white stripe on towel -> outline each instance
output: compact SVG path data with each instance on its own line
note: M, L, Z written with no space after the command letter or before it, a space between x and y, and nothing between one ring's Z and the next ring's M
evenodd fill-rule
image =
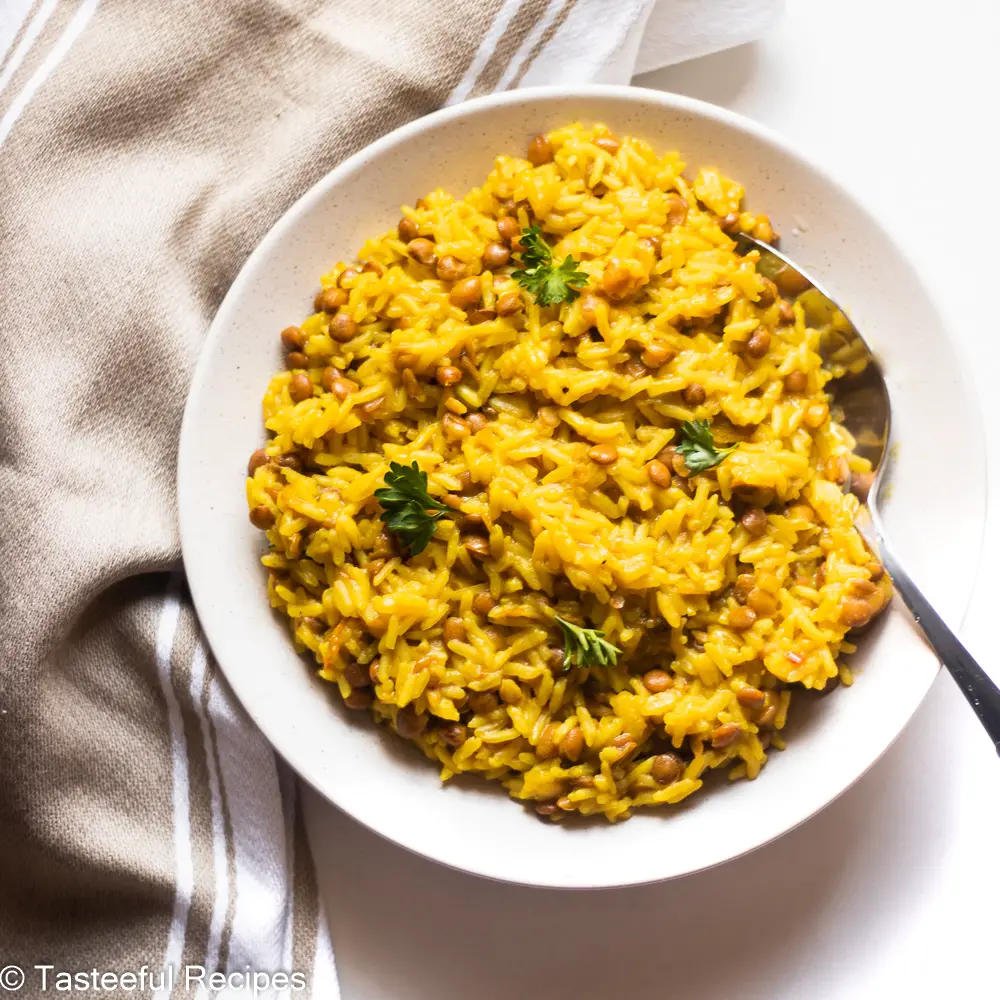
M191 699L199 718L207 770L211 812L214 894L205 959L205 968L213 971L218 968L222 934L227 910L229 894L229 878L220 780L215 753L213 728L209 719L208 699L213 678L207 667L207 655L204 645L199 642L196 647L191 667Z
M173 911L163 967L180 967L193 886L193 866L189 806L190 793L186 743L180 707L171 679L171 656L180 614L180 574L173 574L170 579L157 631L155 653L157 671L166 704L170 734L173 783L173 834L175 873L175 891ZM166 1000L170 993L169 980L165 976L163 985L153 1000Z
M0 94L3 91L25 58L58 4L58 0L44 0L29 23L24 35L12 53L8 62L0 74ZM11 23L9 37L0 37L0 55L7 51L20 25L22 15L17 24ZM27 0L24 13L26 13L31 0ZM0 26L6 32L6 26Z
M484 37L469 67L448 98L446 105L458 104L468 96L493 53L497 43L503 35L521 5L522 0L505 0L504 5L496 16L489 30Z
M9 106L6 112L0 120L0 146L4 142L19 117L39 89L63 59L98 8L100 0L84 0L41 64Z

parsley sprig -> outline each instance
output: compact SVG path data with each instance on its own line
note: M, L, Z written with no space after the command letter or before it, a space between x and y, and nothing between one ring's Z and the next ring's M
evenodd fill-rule
M540 227L536 225L524 230L518 239L523 248L520 252L521 268L512 272L512 277L534 297L538 304L544 306L573 301L579 294L578 289L588 284L589 276L578 268L578 263L570 254L558 265L553 263L551 248L544 239Z
M574 665L582 667L616 665L617 657L621 650L606 640L604 631L584 628L566 620L557 615L554 620L561 626L564 636L565 648L563 666L565 670Z
M409 467L392 461L385 477L386 487L375 490L374 494L383 508L381 519L406 547L410 556L417 555L425 549L434 533L436 522L445 516L461 516L427 492L427 475L419 469L416 460Z
M693 473L699 473L720 464L730 453L736 450L736 446L720 449L715 447L713 437L707 420L697 420L695 421L685 421L681 426L679 443L676 450L682 457L688 469Z

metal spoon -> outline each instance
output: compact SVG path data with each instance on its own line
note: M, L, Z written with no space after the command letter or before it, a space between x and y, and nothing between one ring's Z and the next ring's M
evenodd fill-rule
M822 354L826 365L838 375L826 385L834 406L842 411L841 422L857 441L856 453L870 460L874 473L866 505L862 506L854 523L880 560L895 589L933 650L957 683L1000 753L1000 691L917 587L890 548L877 504L885 481L886 457L889 444L891 411L888 390L879 364L864 338L831 297L815 281L781 253L750 236L736 234L737 252L744 254L754 249L760 252L758 272L772 279L785 297L801 303L809 326L824 331Z

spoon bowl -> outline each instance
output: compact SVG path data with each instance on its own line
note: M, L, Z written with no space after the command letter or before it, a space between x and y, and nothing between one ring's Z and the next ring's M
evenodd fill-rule
M825 364L834 376L828 385L839 423L847 429L856 440L855 452L870 462L877 480L883 468L891 432L891 409L888 387L879 361L867 342L844 311L814 278L800 269L785 255L773 247L746 234L740 233L734 236L739 252L747 253L754 249L760 254L757 271L774 281L780 293L803 307L806 325L822 331L821 352ZM874 496L880 483L874 481L858 492Z
M773 280L780 293L801 305L807 325L821 331L821 355L833 377L827 384L833 415L855 437L855 452L872 463L871 479L848 481L844 487L852 490L864 501L854 523L880 561L923 636L960 687L1000 754L1000 690L983 670L907 573L889 544L879 511L879 497L887 482L891 435L891 407L888 387L880 363L864 337L842 309L810 275L773 247L743 233L734 236L739 253L759 252L758 272Z

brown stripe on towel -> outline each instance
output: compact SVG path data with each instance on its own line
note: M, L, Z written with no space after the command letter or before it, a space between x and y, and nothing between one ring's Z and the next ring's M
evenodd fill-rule
M563 0L562 5L556 17L533 47L512 81L508 89L516 89L534 62L565 22L574 4L574 0Z
M553 0L525 0L518 9L479 76L471 92L471 96L477 96L493 91L527 36L535 26Z
M0 119L5 114L11 105L21 94L25 86L49 55L52 49L71 21L83 0L64 0L54 9L0 94ZM0 65L0 73L4 72L3 67L9 64L14 49L13 45ZM28 25L26 20L19 32L19 37L23 37ZM35 14L39 3L32 7L31 16Z
M45 0L34 0L25 14L7 49L0 54L0 75L2 75L12 56L25 37L32 21L35 17Z

